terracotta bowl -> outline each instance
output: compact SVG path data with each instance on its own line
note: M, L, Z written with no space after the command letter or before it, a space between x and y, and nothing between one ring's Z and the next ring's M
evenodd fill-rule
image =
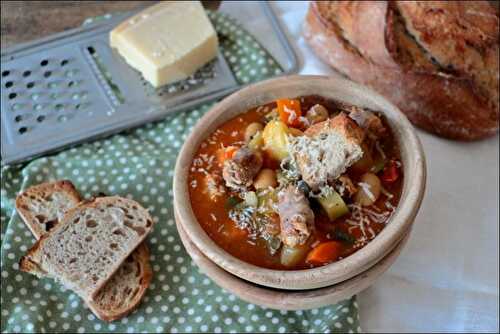
M177 160L174 179L174 204L179 222L197 248L209 259L227 271L250 282L265 286L283 289L311 289L329 286L346 280L367 270L388 254L401 240L412 224L420 206L424 194L426 177L425 160L421 145L412 126L407 119L395 106L379 95L368 88L338 77L314 76L286 76L253 84L229 96L214 106L195 126L182 148ZM251 108L271 102L278 98L303 96L313 94L373 109L384 113L389 124L400 147L404 176L403 192L398 206L384 230L365 247L346 258L331 264L313 269L285 271L261 268L238 259L221 248L210 238L197 221L191 206L187 180L190 166L200 144L223 123Z
M372 285L395 261L408 241L411 231L408 231L400 242L396 245L392 251L373 266L364 272L344 281L334 285L317 289L301 290L282 290L260 286L237 277L224 270L205 256L200 251L189 238L177 220L177 228L183 244L186 250L198 267L220 287L235 295L244 301L262 306L280 310L302 310L322 307L336 303L346 299L364 290Z

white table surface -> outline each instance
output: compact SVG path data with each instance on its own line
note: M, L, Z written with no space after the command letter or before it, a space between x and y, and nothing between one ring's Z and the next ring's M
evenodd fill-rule
M419 130L418 134L425 150L428 171L427 188L423 204L415 222L410 241L394 265L374 285L359 295L361 324L364 331L371 332L485 331L498 332L499 326L499 136L473 143L456 142L443 139ZM334 71L320 61L309 49L301 34L302 25L308 6L307 2L278 2L272 4L275 12L279 16L301 62L300 74L314 74L335 75Z

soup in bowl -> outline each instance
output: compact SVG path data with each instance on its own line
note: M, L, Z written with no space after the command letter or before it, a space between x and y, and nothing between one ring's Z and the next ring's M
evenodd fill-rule
M373 265L391 250L408 230L420 205L425 179L425 167L420 145L406 118L394 107L374 93L344 80L313 76L295 76L271 80L248 87L217 104L200 122L184 146L177 162L174 189L176 213L190 238L207 257L229 272L258 284L287 289L305 289L330 285L352 277Z

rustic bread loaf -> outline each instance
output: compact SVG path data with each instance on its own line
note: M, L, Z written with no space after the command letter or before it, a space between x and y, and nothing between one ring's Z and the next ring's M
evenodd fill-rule
M77 206L66 213L59 225L55 227L38 241L21 260L20 266L21 270L46 275L59 281L87 301L95 301L99 291L136 247L143 241L152 228L153 222L148 212L136 202L125 198L115 196L97 198L90 201L82 202Z
M499 71L498 11L486 1L465 2L455 1L397 1L393 2L373 1L316 1L311 3L304 26L304 36L319 57L352 80L368 85L398 106L414 124L426 130L448 138L467 140L478 139L497 133L499 124L499 105L498 96Z
M121 318L136 308L142 299L150 283L152 276L152 272L149 260L149 249L144 241L125 261L111 278L96 295L95 300L85 301L91 310L102 320L111 321ZM43 228L51 222L51 227L58 225L63 213L78 204L80 196L71 182L66 180L42 184L30 187L24 192L18 195L16 202L16 207L22 218L38 240L48 232L49 228ZM40 277L45 275L41 272L37 272L37 266L27 266L35 272L29 272ZM40 227L41 214L48 219L43 219L45 226Z
M81 199L73 184L67 180L43 183L29 188L25 191L17 196L15 205L18 213L24 221L37 240L52 228L57 225L64 215L66 211L75 206L79 203Z

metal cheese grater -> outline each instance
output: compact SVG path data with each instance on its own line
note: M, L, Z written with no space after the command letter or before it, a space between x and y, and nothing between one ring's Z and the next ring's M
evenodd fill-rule
M1 54L1 150L2 164L18 162L68 146L111 134L161 118L170 113L189 108L206 101L226 95L240 88L222 54L191 77L178 83L155 89L135 70L128 65L108 44L109 32L118 24L135 13L129 13L116 16L110 19L72 30L39 40L10 48ZM284 37L274 21L273 26ZM269 16L270 8L265 4L265 9Z

